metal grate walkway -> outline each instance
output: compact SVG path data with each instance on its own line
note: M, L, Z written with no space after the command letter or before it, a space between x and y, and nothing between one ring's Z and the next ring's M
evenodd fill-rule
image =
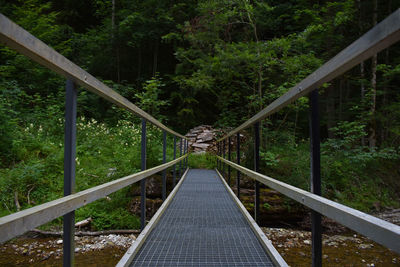
M214 170L190 170L176 195L132 262L131 266L274 266L244 217Z

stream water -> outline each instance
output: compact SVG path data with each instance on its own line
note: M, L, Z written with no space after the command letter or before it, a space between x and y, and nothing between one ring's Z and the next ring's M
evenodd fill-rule
M353 234L348 234L344 235L323 235L323 266L380 266L385 267L396 266L400 266L400 255L393 252L379 245L364 237ZM62 245L59 238L25 238L21 237L8 242L0 247L0 266L62 266ZM114 266L119 260L125 252L128 246L128 237L114 235L113 240L118 240L115 242L110 242L108 236L102 237L86 237L80 238L77 242L78 251L75 255L76 266L94 267L95 266ZM276 228L263 228L265 233L290 266L311 266L311 237L310 232L290 229ZM98 243L104 243L104 246L97 246Z
M323 266L364 266L368 267L377 266L387 267L394 266L400 266L400 255L374 242L369 239L351 232L338 235L331 234L329 235L323 235ZM311 266L311 233L307 231L296 230L292 229L274 228L263 228L263 230L272 242L274 246L290 266Z
M60 238L28 238L22 237L10 241L5 244L0 246L0 266L62 266L62 244ZM75 266L85 266L89 267L100 266L114 266L124 254L129 245L119 242L121 236L113 235L114 240L118 239L117 243L109 242L106 235L104 238L98 237L85 237L76 242ZM100 246L98 245L104 243Z

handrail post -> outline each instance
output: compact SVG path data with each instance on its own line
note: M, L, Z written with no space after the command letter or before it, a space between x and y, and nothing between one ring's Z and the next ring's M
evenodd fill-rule
M183 146L183 155L186 155L186 141L187 140L183 139L183 143L184 141ZM183 161L183 170L187 169L186 168L186 157Z
M226 152L225 154L226 145L225 147L226 143L226 139L224 139L223 142L223 150L222 154L224 155L222 155L225 160ZM223 162L222 171L224 177L225 175L225 168L226 164L224 163Z
M320 131L318 103L318 89L316 89L310 93L310 150L311 188L311 192L317 195L321 195L321 188L320 165ZM320 213L311 210L312 246L312 267L318 267L322 266L322 238L321 215Z
M228 140L228 160L231 161L231 137L229 137ZM228 165L228 184L230 187L231 183L231 167L232 166Z
M189 142L190 141L186 140L186 152L188 155L188 157L186 159L187 166L186 166L188 169L189 165Z
M181 178L182 168L182 162L180 159L179 164L179 179ZM180 138L180 143L179 145L180 149L179 147L180 153L180 158L182 155L182 140L184 139Z
M162 175L162 200L165 201L166 197L166 169L164 169ZM166 163L166 150L167 134L165 130L163 132L163 163Z
M146 136L146 119L142 118L142 123L141 144L141 169L143 172L146 168L146 141L147 143ZM145 178L141 180L141 203L140 205L141 209L141 230L143 230L145 226L146 212L146 178Z
M219 142L217 142L216 146L217 144L217 156L219 156ZM219 169L219 161L220 161L217 157L217 169Z
M65 119L65 130L64 161L64 197L74 193L75 193L75 171L76 165L75 161L76 155L76 124L77 102L77 91L72 80L68 79L66 82L66 96ZM63 267L69 267L74 265L74 241L75 211L71 211L63 216Z
M183 151L182 155L185 155L186 153L186 140L184 139L182 139L183 145ZM187 169L186 168L186 158L185 158L182 163L183 166L182 167L183 170Z
M237 164L240 165L240 135L238 131L237 136ZM240 201L240 171L237 171L237 179L236 183L237 187L237 196Z
M219 144L219 155L221 158L222 152L222 143L221 142L217 143ZM222 168L222 162L223 161L219 160L219 170L223 169Z
M185 156L188 152L188 142L185 138ZM185 169L189 168L188 167L188 157L186 157L185 160Z
M258 122L254 124L254 168L255 172L259 172L259 167L260 155L259 151L260 147L260 123ZM259 182L255 179L255 203L254 216L254 220L258 223L259 223L259 219L260 201L260 186Z
M175 188L176 180L176 164L174 164L173 167L173 188ZM173 143L173 147L174 145L173 152L173 158L175 161L176 157L176 137L174 134Z

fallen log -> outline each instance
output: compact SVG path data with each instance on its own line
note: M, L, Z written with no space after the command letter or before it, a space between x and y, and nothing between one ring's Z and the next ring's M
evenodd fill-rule
M78 222L75 224L75 227L80 228L85 226L91 223L92 219L91 217L90 217L86 219Z
M79 231L75 232L75 236L98 236L102 235L119 234L140 234L141 230L106 230L102 231L97 231L93 232L83 231ZM56 232L50 231L45 231L37 229L28 232L28 234L39 235L50 237L59 237L63 235L63 231Z

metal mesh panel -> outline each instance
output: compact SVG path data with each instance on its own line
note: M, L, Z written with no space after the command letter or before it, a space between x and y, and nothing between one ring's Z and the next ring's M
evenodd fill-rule
M130 266L273 266L272 262L257 239L246 220L218 177L216 172L211 170L190 170L173 200L158 223L150 234Z

